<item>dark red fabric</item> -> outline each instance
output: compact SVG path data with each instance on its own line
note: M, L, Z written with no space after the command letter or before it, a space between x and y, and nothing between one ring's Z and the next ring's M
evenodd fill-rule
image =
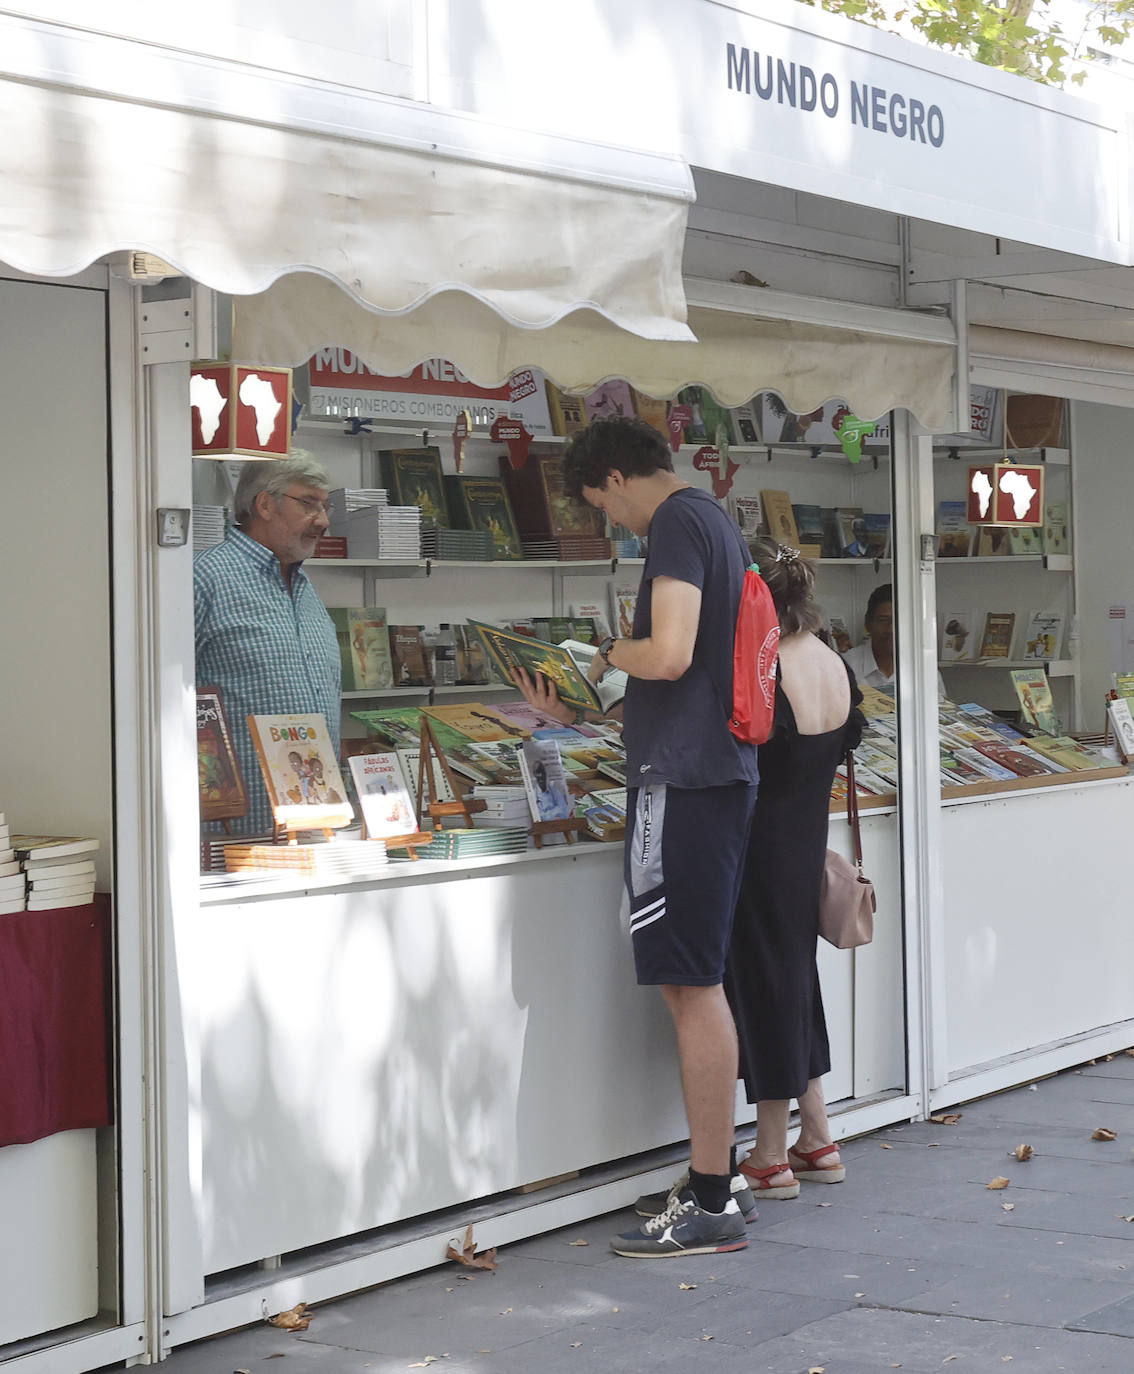
M110 1124L108 958L110 897L99 893L91 904L78 907L0 915L0 1146L32 1142L59 1131L104 1126Z

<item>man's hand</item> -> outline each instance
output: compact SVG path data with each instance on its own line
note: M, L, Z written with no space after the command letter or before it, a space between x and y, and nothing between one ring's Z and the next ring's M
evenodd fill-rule
M593 684L597 684L603 677L608 670L608 665L601 655L596 652L593 656L587 668L587 678Z
M533 678L524 668L514 668L512 672L512 678L528 703L534 708L568 725L574 724L575 710L559 699L554 683L542 673L536 673Z

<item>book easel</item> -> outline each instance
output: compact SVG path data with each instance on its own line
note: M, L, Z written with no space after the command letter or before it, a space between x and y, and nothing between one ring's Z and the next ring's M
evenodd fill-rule
M470 799L462 795L466 783L457 779L435 736L430 718L423 713L421 723L418 784L416 794L417 813L422 822L427 814L432 820L434 831L442 830L444 817L459 816L464 818L466 828L472 826L472 814L487 810L487 803L479 799ZM450 801L439 800L436 794L433 763L436 757L454 799Z
M298 844L298 836L300 832L309 833L318 831L322 833L326 842L332 842L336 827L314 826L301 820L292 820L281 822L277 820L273 823L272 838L272 844L294 846Z
M417 847L427 847L432 841L432 833L419 830L409 834L381 837L387 849L406 849L411 859L416 861L419 857ZM364 841L371 840L368 831L364 818L361 824L360 838Z
M571 818L533 822L528 831L533 837L536 849L542 849L544 836L555 834L565 834L568 844L574 844L577 833L586 830L586 821L580 818L572 817Z

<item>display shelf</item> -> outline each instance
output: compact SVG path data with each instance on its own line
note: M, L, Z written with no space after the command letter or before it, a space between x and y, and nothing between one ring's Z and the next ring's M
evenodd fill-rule
M431 705L434 695L446 696L503 691L517 692L515 684L496 682L484 684L450 684L394 687L379 689L362 689L341 691L342 700L359 700L396 697L418 697L429 696Z
M1049 677L1066 677L1073 676L1075 672L1075 660L1040 660L1036 659L1014 660L994 658L986 659L946 660L939 660L939 668L1012 669L1037 668L1045 668Z
M994 458L1003 460L1006 456L1013 459L1025 458L1029 462L1046 464L1052 466L1070 466L1070 450L1066 448L1051 447L1033 448L1006 448L1002 445L934 445L933 451L935 459L963 464L968 460L973 464L982 464Z
M1068 554L1021 554L1017 555L952 557L938 558L935 563L938 568L947 566L994 565L1005 567L1028 564L1035 565L1042 565L1046 571L1065 572L1072 572L1074 567L1072 555Z
M889 565L893 560L889 557L875 559L871 558L822 558L810 560L820 566L832 566L865 568L876 571L883 565Z
M516 559L510 560L455 560L427 559L404 561L376 559L309 559L304 565L306 571L318 570L369 569L382 572L390 578L428 576L447 569L526 570L595 572L612 573L619 562L635 562L640 564L643 560L620 560L613 557L609 558L585 560Z
M303 567L306 572L329 570L334 571L354 569L382 569L390 578L408 578L429 575L429 561L424 559L411 560L355 559L348 558L342 559L323 558L306 560Z
M387 435L404 441L408 447L427 446L440 440L452 440L452 427L436 427L427 425L409 426L344 415L305 415L299 422L298 430L316 433L332 433L350 438L363 438ZM493 440L487 431L474 429L465 439L465 444L475 443L490 444L502 451L506 448L502 441ZM561 446L566 443L566 437L552 434L534 434L532 443ZM359 419L361 427L356 433L351 433L350 426L354 419Z

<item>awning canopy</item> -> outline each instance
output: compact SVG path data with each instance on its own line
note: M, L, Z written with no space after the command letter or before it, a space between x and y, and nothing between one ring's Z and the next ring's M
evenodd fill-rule
M463 293L518 329L542 329L583 307L622 329L652 339L688 339L680 261L693 178L681 159L513 129L452 111L210 59L171 56L146 45L0 15L0 124L10 132L0 149L0 260L29 274L65 278L118 251L148 251L205 286L235 295L259 293L295 270L341 284L343 299L394 315L412 311L442 293Z
M688 384L708 385L722 404L736 406L762 390L776 390L794 412L804 414L831 399L844 399L861 418L873 419L893 408L906 408L927 428L941 433L953 429L955 334L951 321L938 315L855 306L716 282L686 282L693 342L657 342L631 336L591 310L581 310L540 331L515 329L474 299L451 294L435 297L408 315L390 319L362 309L331 282L308 274L292 274L263 293L234 302L233 357L269 364L298 366L323 347L344 347L382 375L401 375L428 358L445 356L479 385L499 385L521 367L538 367L566 391L585 391L610 377L621 377L650 396L669 397Z

